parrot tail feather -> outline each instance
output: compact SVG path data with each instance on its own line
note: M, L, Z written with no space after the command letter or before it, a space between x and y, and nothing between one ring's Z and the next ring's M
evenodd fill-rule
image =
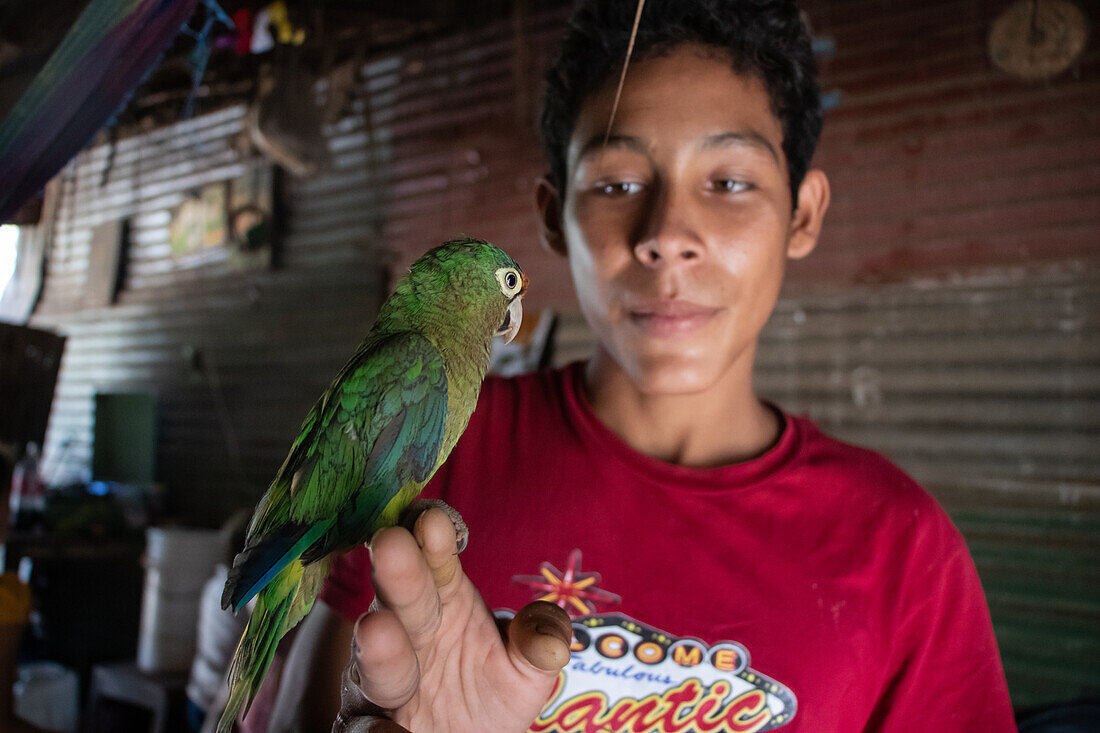
M216 733L230 733L241 709L244 707L248 693L247 687L241 684L231 688L231 692L225 709L217 724Z
M270 535L256 545L247 548L236 557L229 574L222 598L222 607L237 612L273 580L280 573L294 562L309 547L324 535L333 523L333 519L310 525L287 524L279 533Z
M228 703L217 725L217 733L228 733L241 710L247 714L281 639L294 624L289 622L303 575L303 565L295 559L276 575L269 585L257 595L255 607L239 642L229 669L228 677L230 692ZM303 614L294 613L296 623Z

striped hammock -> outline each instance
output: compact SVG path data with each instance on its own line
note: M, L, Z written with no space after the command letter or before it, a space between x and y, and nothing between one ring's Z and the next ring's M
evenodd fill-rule
M90 0L65 37L0 125L0 222L6 221L28 199L34 195L120 110L178 33L195 8L198 0Z

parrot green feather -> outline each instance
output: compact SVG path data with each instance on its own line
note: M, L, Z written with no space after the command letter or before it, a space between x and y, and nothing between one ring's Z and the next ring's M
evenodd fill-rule
M381 308L373 327L306 417L288 455L253 513L244 550L236 557L223 594L222 606L237 611L255 597L255 606L229 668L230 698L217 727L220 733L228 732L241 709L248 709L273 658L279 640L310 611L334 556L368 540L377 529L393 524L451 452L473 412L488 363L492 337L507 322L527 283L517 264L502 251L481 240L461 239L436 247L416 261Z

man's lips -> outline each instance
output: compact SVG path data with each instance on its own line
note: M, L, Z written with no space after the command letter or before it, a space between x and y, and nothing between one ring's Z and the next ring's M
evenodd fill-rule
M721 309L685 301L673 300L633 306L628 309L630 321L648 335L658 337L670 337L690 334L708 324Z

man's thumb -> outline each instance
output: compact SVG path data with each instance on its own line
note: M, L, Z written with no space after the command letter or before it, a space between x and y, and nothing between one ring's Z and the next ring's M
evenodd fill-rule
M534 601L521 609L511 621L508 628L508 642L513 652L532 666L541 671L555 674L562 669L569 660L572 635L572 625L566 612L557 606L544 601Z

